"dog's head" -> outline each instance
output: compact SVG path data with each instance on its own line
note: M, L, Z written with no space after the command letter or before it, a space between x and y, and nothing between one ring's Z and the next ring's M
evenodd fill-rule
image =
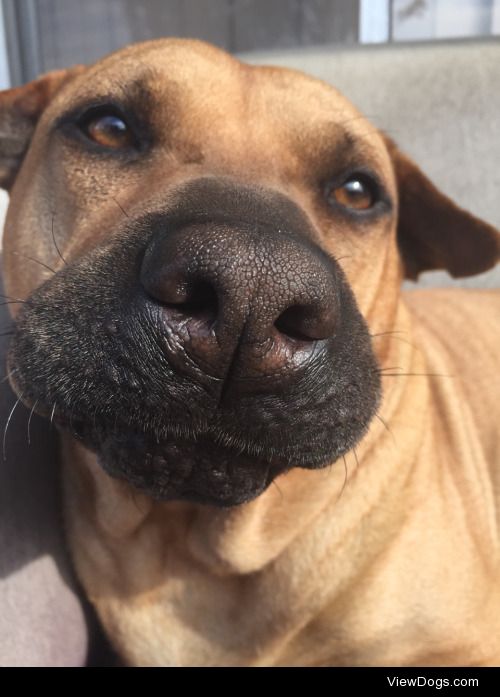
M456 276L489 269L499 258L499 237L493 229L455 206L435 189L423 174L331 87L293 71L245 66L219 50L198 42L167 40L133 46L90 66L54 73L0 96L0 177L12 194L4 241L6 293L22 300L8 362L13 384L23 401L50 416L96 453L103 468L158 499L185 499L225 506L249 501L263 491L276 476L292 467L317 468L333 463L362 439L381 399L379 369L366 320L381 315L390 327L403 275L415 277L424 269L446 268Z

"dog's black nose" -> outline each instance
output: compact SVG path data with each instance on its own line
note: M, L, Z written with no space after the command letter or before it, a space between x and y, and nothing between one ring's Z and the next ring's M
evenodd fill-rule
M284 375L288 370L301 367L311 359L319 343L333 336L337 315L337 293L333 264L323 252L295 235L261 225L249 225L239 222L212 223L203 221L182 225L155 235L145 254L141 271L141 282L148 295L160 305L163 328L169 353L187 364L193 362L208 375L218 378L230 377L242 381Z

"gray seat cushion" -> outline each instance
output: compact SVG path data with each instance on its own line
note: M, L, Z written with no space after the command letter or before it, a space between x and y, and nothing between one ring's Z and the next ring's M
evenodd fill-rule
M87 652L87 630L82 608L75 592L76 585L63 537L63 531L59 493L55 431L50 429L49 423L33 415L30 425L30 443L28 443L28 425L29 411L19 403L5 428L16 398L4 377L6 348L9 336L1 336L0 341L0 446L0 666L81 666L85 664ZM0 298L0 333L5 334L11 324L4 298ZM5 429L5 460L3 454L3 442ZM0 294L3 292L0 272Z

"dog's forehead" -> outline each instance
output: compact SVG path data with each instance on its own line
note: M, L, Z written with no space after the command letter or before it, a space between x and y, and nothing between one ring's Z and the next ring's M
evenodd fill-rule
M292 69L249 65L238 60L218 48L200 41L169 39L137 44L110 55L92 66L69 85L55 106L59 110L72 102L105 97L124 99L142 109L162 128L167 129L171 121L179 129L189 129L192 133L208 135L221 124L227 141L233 129L235 138L268 137L290 139L309 150L314 142L327 144L346 136L361 137L361 146L375 154L384 149L382 139L376 130L341 93L326 83Z
M175 39L165 39L136 44L116 52L102 59L88 69L78 87L84 82L94 90L99 91L126 89L128 85L142 81L150 92L160 99L175 91L200 97L210 97L210 101L232 102L244 99L246 106L256 106L255 95L285 98L288 104L295 103L305 109L326 110L330 112L359 114L353 105L334 88L317 79L292 69L264 66L255 66L242 62L224 51L202 41Z

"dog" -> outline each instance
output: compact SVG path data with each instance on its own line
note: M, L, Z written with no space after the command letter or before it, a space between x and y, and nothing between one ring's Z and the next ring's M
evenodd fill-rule
M493 291L401 290L402 280L437 267L465 277L493 267L500 258L500 233L447 199L388 137L374 127L334 88L293 70L245 65L219 49L198 41L167 39L130 46L90 66L54 72L1 95L1 184L11 192L4 237L5 285L16 324L7 361L11 384L24 404L56 424L60 435L66 528L78 576L123 664L141 666L498 665L500 661L500 479L498 373L500 366L500 293Z

